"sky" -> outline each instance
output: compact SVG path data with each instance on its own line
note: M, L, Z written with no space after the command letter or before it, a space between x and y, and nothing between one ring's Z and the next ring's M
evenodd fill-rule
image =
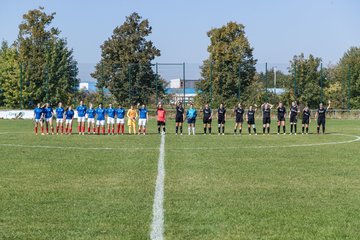
M83 80L87 78L95 63L99 62L101 54L100 46L106 39L110 37L114 28L122 24L127 16L136 11L144 18L148 19L153 30L149 38L161 52L161 56L157 58L154 62L167 62L186 63L188 79L200 77L198 67L208 56L207 48L210 43L206 33L212 28L221 27L231 20L245 25L245 31L251 45L255 49L253 53L260 66L264 66L266 61L270 66L276 66L280 68L287 65L294 55L302 53L306 55L311 54L322 58L324 65L335 64L350 47L360 45L360 29L358 25L360 21L360 1L354 0L254 0L250 1L236 0L184 0L180 1L160 0L62 0L2 0L0 11L0 40L14 41L18 33L18 26L22 20L22 15L31 9L44 5L46 13L57 12L52 25L61 29L61 37L66 38L68 42L68 46L74 50L74 55L79 64L80 76ZM174 67L176 72L180 74L181 70ZM164 67L163 71L171 72Z

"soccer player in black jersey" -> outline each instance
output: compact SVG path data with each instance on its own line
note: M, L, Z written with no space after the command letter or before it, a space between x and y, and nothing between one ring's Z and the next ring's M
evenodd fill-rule
M204 135L206 135L207 129L208 128L209 135L211 135L211 130L212 130L211 126L212 120L212 110L207 103L203 109L201 109L201 112L203 112L203 119Z
M250 136L251 134L251 127L253 127L253 132L254 130L255 135L257 135L256 131L255 118L255 113L257 109L257 105L255 103L255 108L254 110L252 106L250 106L246 116L247 123L248 125L248 131Z
M291 106L289 115L290 121L290 136L293 132L293 128L295 132L295 136L296 135L297 131L297 114L300 112L297 105L295 101L293 101Z
M243 133L242 132L242 127L244 119L243 117L244 113L245 112L240 103L239 103L237 107L234 109L235 117L235 121L234 134L238 133L237 132L237 129L239 129L239 134Z
M281 124L283 128L283 132L284 136L286 134L285 117L286 113L286 109L281 101L280 103L279 101L279 104L277 108L278 127L277 132L278 136L280 134L280 130Z
M317 117L317 132L319 135L320 131L320 124L322 127L322 131L324 135L325 133L325 123L326 115L325 117L326 112L330 107L331 102L329 100L327 108L324 108L323 103L320 103L319 108L316 113L315 116L316 119Z
M309 108L307 107L309 106L305 106L305 107L302 112L302 133L303 135L306 127L306 134L308 134L309 124L311 120L310 118L311 114L311 112Z
M221 103L218 109L218 135L220 135L222 131L222 135L224 135L225 128L226 116L226 110L222 103Z
M176 127L176 135L178 134L179 128L180 126L180 133L182 136L183 130L183 126L184 116L185 112L183 107L182 106L182 102L179 101L176 107L176 115L175 119Z
M270 134L270 130L271 116L271 110L273 106L274 105L272 105L268 103L265 103L261 105L261 107L263 115L263 134L265 134L265 129L267 129L267 133Z

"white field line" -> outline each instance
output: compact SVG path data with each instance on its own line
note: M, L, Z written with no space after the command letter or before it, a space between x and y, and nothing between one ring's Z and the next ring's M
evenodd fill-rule
M280 148L303 147L321 146L328 145L333 145L346 144L360 141L360 136L355 135L343 134L331 134L334 135L351 137L355 139L344 141L326 142L302 144L280 145L259 145L245 146L237 145L239 146L207 147L186 147L168 148L167 150L171 151L194 150L215 150L238 149L253 149ZM12 144L11 144L3 143L5 144L0 144L0 146L7 147L31 148L44 149L63 149L86 150L124 150L128 151L149 150L158 150L158 148L150 147L121 148L103 147L85 147L63 146L37 145ZM8 133L2 132L0 135L4 135Z
M152 240L163 240L164 228L164 210L163 206L164 198L164 192L165 170L165 135L161 135L161 140L159 152L158 167L158 173L156 181L153 208L153 217L151 225L151 229L150 238Z

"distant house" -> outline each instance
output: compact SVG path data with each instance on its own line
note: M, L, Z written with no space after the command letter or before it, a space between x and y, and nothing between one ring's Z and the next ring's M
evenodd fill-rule
M186 103L193 100L194 98L197 94L195 89L196 85L196 82L198 82L201 80L185 80L185 81L181 79L171 79L169 83L169 87L165 91L168 95L172 96L171 102L174 103L178 101L181 101ZM184 90L184 86L185 84L185 88ZM184 95L184 91L185 89L185 93Z

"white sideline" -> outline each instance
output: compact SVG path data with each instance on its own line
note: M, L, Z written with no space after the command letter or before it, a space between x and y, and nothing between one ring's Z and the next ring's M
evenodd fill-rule
M163 240L164 228L164 211L163 207L164 197L164 191L165 169L165 135L161 135L161 140L159 152L158 167L158 173L156 181L153 208L153 217L151 227L150 240Z

